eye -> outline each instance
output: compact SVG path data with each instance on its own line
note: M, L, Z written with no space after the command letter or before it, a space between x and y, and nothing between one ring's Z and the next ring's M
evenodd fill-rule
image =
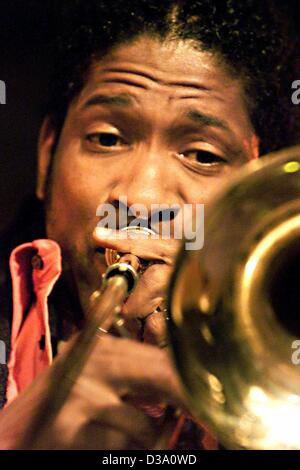
M126 144L125 140L117 134L106 132L101 132L97 133L93 133L89 134L86 136L86 140L96 149L100 149L118 148Z
M209 151L203 150L188 150L180 155L191 161L206 166L214 166L227 163L226 162L226 160L219 156Z

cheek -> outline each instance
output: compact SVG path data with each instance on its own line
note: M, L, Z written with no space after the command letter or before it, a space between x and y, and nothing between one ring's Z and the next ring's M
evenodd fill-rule
M181 187L182 200L183 200L185 204L205 204L209 203L215 194L216 194L223 182L228 177L224 174L217 176L203 176L197 175L197 177L192 179L187 179Z
M96 210L99 204L105 201L107 193L106 181L104 177L105 173L95 167L89 168L74 159L73 163L66 165L65 160L59 161L54 169L51 188L51 197L47 217L47 233L49 237L55 239L62 244L67 240L69 245L71 237L73 242L77 240L76 245L82 240L91 234L98 220L96 216Z

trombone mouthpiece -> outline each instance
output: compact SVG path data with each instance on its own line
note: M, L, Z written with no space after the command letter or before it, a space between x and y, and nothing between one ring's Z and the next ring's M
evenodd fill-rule
M116 263L117 263L124 254L125 253L118 253L116 250L107 248L105 251L105 259L108 267L109 266ZM140 226L127 226L120 229L120 231L125 232L137 233L142 232L148 236L156 234L153 230L146 227ZM141 264L143 265L148 263L144 260Z
M132 292L139 278L139 273L143 272L146 268L149 263L145 260L141 260L136 256L132 254L119 253L115 250L111 249L105 249L105 257L108 267L104 276L104 286L106 285L108 280L115 276L121 276L127 279L127 286L128 294ZM123 231L138 233L142 231L144 233L149 236L156 233L153 231L145 227L135 226L128 226L121 229Z

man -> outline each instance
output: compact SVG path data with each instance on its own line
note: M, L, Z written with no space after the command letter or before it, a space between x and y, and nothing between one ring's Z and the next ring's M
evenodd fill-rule
M185 204L207 203L220 185L244 164L271 150L283 147L292 142L293 130L288 114L290 60L282 25L267 4L254 1L185 1L94 1L66 4L65 34L60 42L55 73L51 83L50 101L38 142L38 171L36 196L45 206L45 240L37 240L35 235L13 251L10 262L13 281L13 317L11 323L11 348L6 391L7 404L0 416L0 448L20 448L55 375L57 364L67 351L60 349L62 342L73 341L77 330L83 328L92 293L98 288L106 267L103 253L105 248L112 248L121 253L130 253L150 262L135 290L123 307L122 315L133 339L126 340L107 334L100 337L62 409L33 446L39 448L105 449L154 448L161 425L160 418L166 405L186 406L181 389L166 350L158 347L165 341L164 301L178 246L178 240L118 239L112 230L94 230L98 223L97 208L105 203L113 206L118 214L124 209L122 201L126 200L126 209L135 204L143 205L150 214L152 204L167 204L169 208L184 208ZM161 214L158 232L168 223L175 223L176 213L167 217ZM51 363L57 346L59 350L58 359Z

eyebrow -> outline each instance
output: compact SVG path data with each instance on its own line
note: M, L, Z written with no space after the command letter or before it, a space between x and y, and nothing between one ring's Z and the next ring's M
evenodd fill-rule
M196 110L191 110L187 113L187 117L195 122L199 123L204 126L209 126L216 127L222 129L226 131L230 131L230 129L226 122L222 120L221 119L211 115L205 114Z
M133 104L133 100L131 95L124 93L116 95L107 95L99 94L95 95L90 98L82 105L81 110L84 110L90 107L95 106L108 105L110 106L127 107ZM225 121L221 119L211 115L203 113L197 110L190 110L187 114L188 118L197 123L199 123L203 126L209 126L216 127L222 129L226 131L231 131Z
M97 94L92 97L85 102L81 108L81 110L84 110L90 107L95 106L105 105L118 106L122 107L125 106L131 106L133 101L130 95L126 94L112 95L112 96Z

